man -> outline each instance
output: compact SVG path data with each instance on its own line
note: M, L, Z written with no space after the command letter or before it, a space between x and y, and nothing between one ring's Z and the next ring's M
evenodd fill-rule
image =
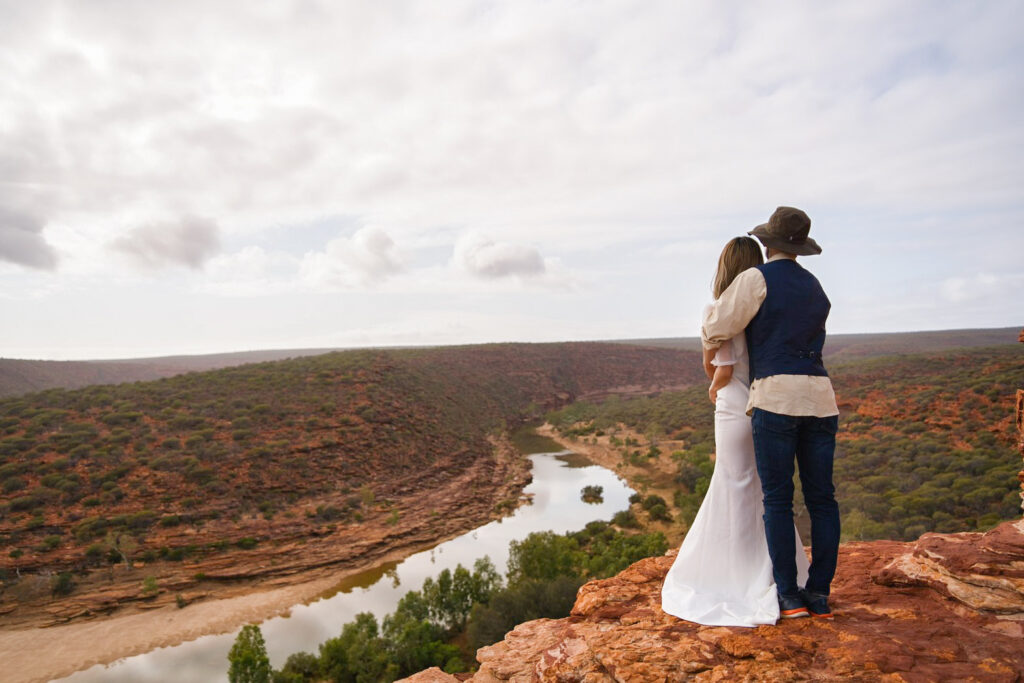
M834 392L822 361L826 319L831 305L817 279L795 262L798 255L821 254L821 248L808 236L811 222L803 210L780 206L765 223L750 231L766 248L767 263L742 272L717 300L705 320L701 335L706 358L713 355L720 344L745 330L750 362L751 381L747 411L752 417L755 460L763 491L765 531L782 618L807 617L833 618L827 601L836 567L840 530L839 514L831 481L838 413ZM811 521L812 558L805 588L797 585L793 519L794 459L798 466L802 490Z

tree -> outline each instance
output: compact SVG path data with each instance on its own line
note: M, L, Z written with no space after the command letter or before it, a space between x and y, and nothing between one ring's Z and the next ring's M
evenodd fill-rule
M109 531L106 535L104 543L109 548L112 555L120 556L126 567L131 567L130 556L138 547L138 543L131 535L121 532Z
M568 616L576 598L577 591L584 581L581 577L564 575L544 579L522 578L514 584L494 593L489 604L476 604L472 609L468 625L467 638L472 647L477 648L499 641L520 622L541 618L559 618Z
M271 670L264 640L259 625L251 624L243 627L239 633L228 655L229 667L228 675L230 683L270 683Z
M514 584L526 578L549 580L559 576L575 576L580 553L576 541L569 537L549 531L531 533L523 541L511 541L509 546L510 552L507 574L509 584Z
M384 640L379 635L378 623L372 613L358 613L354 621L345 624L339 637L329 639L320 645L319 649L322 675L329 680L338 683L376 683L380 681L390 681L397 678L397 665L390 661Z
M272 675L274 683L304 683L311 680L315 680L319 674L320 664L318 657L308 652L297 652L289 656L283 668L279 671L274 671Z

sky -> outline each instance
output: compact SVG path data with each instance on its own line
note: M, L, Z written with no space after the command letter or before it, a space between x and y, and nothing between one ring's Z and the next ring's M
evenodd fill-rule
M794 2L549 0L408 2L118 1L0 0L0 357L55 359L119 358L264 349L696 336L720 249L786 204L806 210L823 254L800 259L819 279L833 302L828 331L842 334L1024 325L1024 3L1011 1Z

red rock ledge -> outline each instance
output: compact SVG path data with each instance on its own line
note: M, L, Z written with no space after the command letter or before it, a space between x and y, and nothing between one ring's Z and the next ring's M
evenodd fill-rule
M560 620L538 620L521 624L499 643L478 650L479 671L467 679L477 683L544 681L577 682L858 680L863 681L1024 681L1024 520L1008 522L987 533L927 534L914 543L883 541L843 544L831 600L836 620L799 619L751 629L701 626L666 615L660 608L660 587L675 553L639 561L615 577L586 584L580 590L571 616ZM451 683L460 679L434 668L404 679L418 683Z

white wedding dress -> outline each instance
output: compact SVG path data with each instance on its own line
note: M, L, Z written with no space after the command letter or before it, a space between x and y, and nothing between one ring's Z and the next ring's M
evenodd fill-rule
M751 626L776 623L779 617L777 594L764 530L762 493L755 463L750 419L745 413L748 396L749 363L743 334L722 345L713 363L717 365L734 365L732 380L718 392L715 410L716 461L708 491L665 579L662 590L662 608L666 613L700 624L726 626ZM799 586L806 583L809 562L797 533L795 548Z

